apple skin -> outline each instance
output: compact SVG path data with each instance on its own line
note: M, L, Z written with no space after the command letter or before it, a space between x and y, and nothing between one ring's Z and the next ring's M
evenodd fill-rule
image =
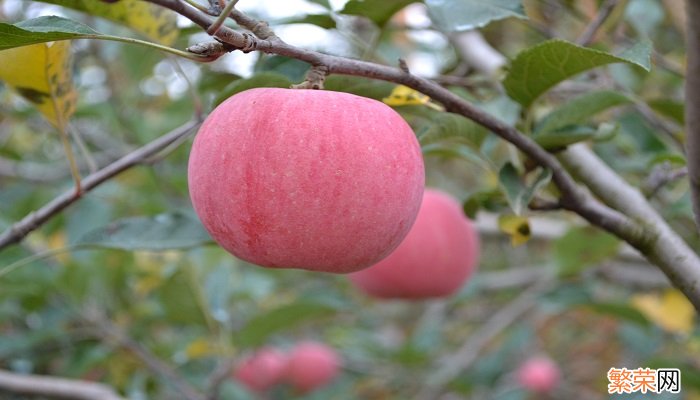
M373 297L389 299L402 299L415 300L450 296L462 287L465 282L473 273L478 263L480 243L478 233L471 222L464 214L458 201L448 194L434 189L426 189L418 216L408 235L395 251L374 266L348 275L351 282L360 290Z
M285 375L286 380L294 389L297 393L307 393L323 386L331 382L340 373L341 358L335 350L325 344L309 341L298 343L290 352Z
M420 147L412 130L399 114L381 102L351 94L329 91L269 88L257 88L235 94L217 107L203 123L193 143L188 166L189 193L195 210L208 232L225 249L239 258L261 266L277 268L296 268L337 273L348 273L368 267L388 255L404 238L414 221L420 206L424 185L424 166Z
M265 347L243 360L236 367L234 371L234 378L250 390L256 392L263 392L284 381L284 375L286 371L288 360L287 356L280 351L273 348Z
M550 392L556 387L560 380L560 370L556 363L549 358L544 356L539 356L528 359L520 365L516 373L518 383L524 388L530 391L540 393Z

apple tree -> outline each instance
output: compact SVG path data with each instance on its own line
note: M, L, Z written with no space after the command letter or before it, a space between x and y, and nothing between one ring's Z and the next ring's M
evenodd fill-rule
M700 333L694 315L700 308L700 106L700 2L693 0L306 0L284 1L214 0L0 0L0 397L10 399L448 399L609 398L610 393L667 392L665 398L700 399ZM655 380L653 388L639 384L646 371L676 370L681 381Z

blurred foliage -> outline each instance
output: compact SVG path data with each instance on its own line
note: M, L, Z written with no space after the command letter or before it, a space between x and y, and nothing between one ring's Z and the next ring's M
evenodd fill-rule
M442 363L535 280L552 279L529 312L487 341L476 361L441 389L456 399L537 399L517 386L513 373L519 362L536 353L547 353L561 366L564 380L551 398L606 399L606 371L612 367L663 367L683 370L683 396L666 398L700 399L700 336L692 307L650 268L642 271L622 253L618 240L595 229L577 226L578 220L560 211L530 211L528 203L557 199L548 171L535 169L510 146L467 119L447 113L424 96L386 82L347 76L330 76L325 88L387 101L412 125L424 149L428 184L454 193L470 216L500 215L499 229L483 231L480 270L458 295L446 300L412 303L371 300L352 290L345 277L301 271L263 269L238 260L212 244L192 214L186 187L187 142L158 162L134 168L105 183L17 245L0 250L0 368L108 383L131 399L177 399L171 385L136 356L95 328L94 315L111 322L195 387L204 390L218 364L269 343L286 349L302 339L319 339L340 350L346 362L342 376L329 386L302 397L308 399L414 399ZM645 189L654 171L683 167L683 39L677 1L634 0L619 2L587 48L572 44L598 12L599 0L502 1L493 9L471 0L359 1L308 0L309 11L271 20L274 29L314 28L303 35L327 34L324 48L336 54L392 65L401 56L413 71L430 74L456 94L519 129L553 151L588 140L598 154L630 182ZM83 174L89 173L88 158L102 166L189 120L200 103L206 111L235 93L253 87L285 87L302 80L308 65L281 56L232 54L206 66L176 59L154 49L113 42L80 40L70 42L73 63L61 71L72 76L79 97L69 129L85 143L75 149ZM32 104L18 95L12 79L0 88L0 229L5 229L73 185L59 134ZM206 39L197 28L174 25L173 15L143 7L135 15L122 12L142 2L122 0L121 7L78 0L41 2L0 0L0 44L16 43L4 34L31 25L38 44L60 38L24 21L54 12L109 35L147 38L181 48ZM484 76L465 66L447 33L477 26L494 46L512 59L501 77ZM686 181L678 180L656 191L651 201L681 235L698 248ZM544 214L572 228L553 241L545 227L530 222ZM255 397L230 379L221 386L223 399L251 399ZM29 61L0 51L0 66L23 65ZM608 270L628 263L617 276ZM652 275L652 282L635 278ZM263 5L255 13L267 15Z

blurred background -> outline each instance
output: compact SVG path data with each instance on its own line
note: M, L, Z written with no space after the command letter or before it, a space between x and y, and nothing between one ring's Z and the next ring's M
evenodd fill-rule
M20 243L0 250L0 368L16 372L52 375L108 383L130 399L176 399L177 387L159 362L195 388L206 389L217 372L263 345L288 349L301 340L315 340L331 346L343 357L342 373L329 384L298 399L565 399L642 398L642 394L610 396L606 372L613 367L679 368L682 372L682 393L654 395L660 399L700 399L700 338L693 308L659 271L613 237L585 225L580 219L561 211L528 211L515 218L499 186L498 173L503 163L519 159L512 147L463 118L444 114L422 101L400 96L394 106L413 127L424 149L428 185L448 192L458 198L481 232L482 247L478 271L454 297L425 301L374 300L355 290L343 276L294 270L269 270L241 262L211 243L194 221L185 180L189 140L150 165L133 168L102 185ZM677 179L657 188L657 177L681 169L684 55L683 1L526 0L514 17L494 19L478 30L507 62L522 50L553 37L575 41L609 2L612 11L588 46L617 53L646 38L653 42L653 70L645 74L625 63L599 68L559 85L532 108L530 118L538 118L579 94L609 88L636 99L581 124L595 131L609 123L615 133L591 143L596 152L631 183L643 189L671 225L698 249L686 181ZM190 120L197 109L207 111L232 94L256 86L285 86L303 81L308 65L286 57L233 52L210 64L200 64L140 46L104 41L74 40L70 72L79 98L69 125L78 165L84 176ZM414 74L432 78L482 108L527 131L531 121L499 85L504 70L483 71L465 56L460 20L436 23L435 13L449 1L422 1L240 1L236 8L270 23L279 37L296 46L395 66L401 57ZM27 100L0 83L0 231L73 186L64 148L55 128ZM82 21L102 33L150 39L181 49L209 39L207 35L180 16L167 17L180 31L176 37L153 36L90 13L59 5L62 1L0 0L0 21L11 23L50 14ZM535 356L546 356L555 362L562 378L551 392L534 394L518 383L517 366ZM352 77L330 76L325 87L383 100L395 93L395 84ZM220 381L221 399L259 399L233 378ZM140 237L156 215L176 219L174 224ZM268 398L293 398L283 387ZM134 250L133 243L141 239L152 249ZM0 64L18 62L0 52ZM0 392L1 398L20 399L26 397Z

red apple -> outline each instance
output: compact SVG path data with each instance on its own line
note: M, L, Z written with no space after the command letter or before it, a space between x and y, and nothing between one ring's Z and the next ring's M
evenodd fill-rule
M478 234L469 219L465 216L459 203L451 196L441 191L426 189L418 216L408 235L395 251L374 266L349 275L351 281L355 286L369 295L382 298L421 299L449 296L457 291L473 273L477 265L479 256L479 241Z
M346 273L359 270L375 263L389 254L407 234L414 221L420 205L424 184L424 168L420 147L410 127L394 110L380 102L350 94L330 91L257 88L236 94L217 107L204 122L194 142L189 159L188 176L190 196L195 210L207 230L222 247L240 258L262 266L280 268L296 268L337 273Z
M338 375L341 364L341 359L335 350L323 344L309 341L300 343L293 349L289 355L289 359L286 372L286 379L298 393L306 393L319 388L329 383Z
M283 380L285 371L287 366L287 358L285 354L273 348L265 347L245 359L237 365L234 371L234 378L252 391L263 392L278 384Z
M560 380L560 370L556 363L549 358L544 356L538 356L529 359L519 366L516 374L519 384L526 389L538 393L545 393L554 389Z

